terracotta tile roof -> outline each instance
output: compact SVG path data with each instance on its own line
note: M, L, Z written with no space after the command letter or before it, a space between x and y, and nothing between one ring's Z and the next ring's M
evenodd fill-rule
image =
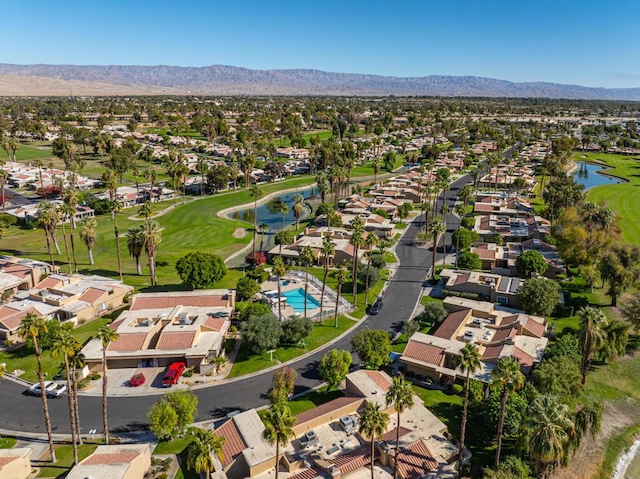
M123 319L118 319L110 323L109 326L111 329L116 330L125 319L126 318L121 318Z
M35 289L40 290L48 288L54 288L60 285L62 282L61 280L51 277L47 277L35 286Z
M333 465L339 468L341 475L345 475L363 466L370 464L371 456L370 445L363 445L363 446L348 452L338 457L331 461ZM377 458L379 454L377 448L375 450L375 458Z
M517 335L517 330L514 326L510 328L505 328L497 330L492 339L491 338L491 342L502 342Z
M215 295L199 295L195 296L185 295L183 296L153 297L139 297L134 296L130 310L158 309L171 308L178 306L205 307L227 307L227 296Z
M426 471L434 470L438 468L438 464L429 450L422 440L419 440L401 449L398 457L399 461L398 466L398 472L403 479L417 479L423 476Z
M385 392L389 389L392 383L382 372L378 371L373 371L365 370L365 374L371 379Z
M288 479L315 479L324 477L322 469L315 466L314 467L306 469L305 470L287 478Z
M131 351L140 350L146 338L146 333L131 333L127 334L119 334L118 339L110 343L108 347L108 351Z
M77 299L93 304L104 295L108 292L106 291L95 288L90 288L83 294Z
M395 441L396 435L396 429L394 428L381 436L377 439L383 442ZM402 437L410 432L411 432L411 430L403 427L401 425L399 433L399 437Z
M471 311L470 309L463 309L463 310L455 312L450 313L437 330L433 334L434 336L447 339L452 339L456 332L463 323L466 322L467 318Z
M348 396L343 396L323 404L307 411L302 412L296 415L296 420L295 424L299 425L322 416L330 412L364 399L360 397Z
M525 329L537 337L541 338L544 336L546 329L545 325L529 317L523 327Z
M516 358L519 362L522 367L529 369L533 366L534 362L534 358L520 348L514 347L512 357Z
M209 316L204 320L204 325L216 331L222 331L223 328L227 320L223 318L216 318Z
M471 275L470 273L465 273L457 276L455 280L454 285L457 285L467 283Z
M496 250L490 250L486 248L473 247L470 252L478 254L479 258L482 259L495 259Z
M404 351L403 356L406 357L429 364L440 365L444 357L444 349L439 347L415 341L410 340Z
M194 331L186 331L184 332L164 332L161 334L155 349L160 349L164 350L169 349L186 349L191 348L196 332Z
M474 206L474 211L483 212L490 212L493 210L493 206L490 204L476 203Z
M496 346L491 346L487 347L482 357L483 361L485 359L492 359L499 358L502 351L504 347L504 345L498 345Z
M26 316L29 313L34 311L33 307L23 311L15 311L11 314L1 319L0 320L0 324L5 329L12 331L16 329L21 325L22 321ZM10 308L2 308L11 311Z
M503 326L516 324L518 317L517 315L514 315L510 316L504 316L500 324Z
M2 456L4 457L0 457L0 468L1 468L6 465L9 464L14 461L20 459L16 456Z
M139 453L135 453L127 452L128 453L120 452L122 453L100 454L94 454L88 457L83 463L85 465L103 465L122 464L129 463L139 456Z
M225 442L222 449L223 455L222 465L225 467L233 461L247 446L240 433L234 421L230 420L216 430L216 435L225 438Z

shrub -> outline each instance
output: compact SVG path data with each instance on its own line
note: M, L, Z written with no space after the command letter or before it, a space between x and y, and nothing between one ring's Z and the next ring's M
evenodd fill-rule
M259 316L268 314L272 314L270 307L266 304L259 302L242 302L236 304L236 310L238 314L238 319L242 321L246 321L255 316Z
M482 268L482 262L479 257L478 253L465 252L460 254L458 260L458 267L462 269L471 270L477 270Z
M243 277L238 280L236 287L236 292L238 301L242 301L250 299L252 296L260 291L260 286L256 280L252 278L248 277Z
M453 394L460 395L463 391L464 389L462 385L461 384L455 383L454 385L453 383L452 390Z
M87 377L82 379L77 382L77 387L79 390L83 390L87 388L90 382L90 377Z
M194 373L193 370L194 369L188 369L184 371L183 376L188 378L192 377Z
M378 253L373 253L371 256L371 267L374 267L380 269L384 268L386 265L386 263L382 254Z
M99 380L101 378L101 374L97 372L92 372L90 376L89 376L92 381Z
M196 252L187 254L178 260L176 264L176 269L184 284L193 289L202 289L223 279L227 272L224 262L221 257L216 255L207 253Z

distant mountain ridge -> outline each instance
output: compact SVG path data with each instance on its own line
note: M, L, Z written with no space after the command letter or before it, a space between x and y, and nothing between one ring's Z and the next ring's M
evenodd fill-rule
M100 92L140 93L232 95L236 94L263 95L343 95L382 96L393 95L503 97L524 97L621 100L640 100L640 88L599 88L541 82L516 82L473 76L453 76L433 75L422 77L399 77L365 74L337 73L307 69L273 70L256 70L239 67L220 65L200 67L113 65L103 66L81 65L54 65L40 64L28 65L0 64L0 95L44 95L46 89L59 88L62 94L69 94L65 90L71 88L74 94L100 94ZM43 92L27 91L40 88ZM86 91L97 91L93 93L82 93Z

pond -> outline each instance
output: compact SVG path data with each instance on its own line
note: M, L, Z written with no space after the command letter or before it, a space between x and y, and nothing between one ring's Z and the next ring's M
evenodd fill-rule
M578 168L573 175L573 179L578 183L583 184L586 190L596 186L621 183L621 180L616 178L605 175L597 172L606 170L606 168L600 165L584 162L578 162L577 164Z

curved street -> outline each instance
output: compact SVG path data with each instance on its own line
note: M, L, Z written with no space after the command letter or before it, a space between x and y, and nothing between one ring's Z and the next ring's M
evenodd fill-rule
M366 328L387 330L400 328L402 323L409 318L421 293L422 286L432 262L432 250L413 246L419 227L419 216L409 225L406 233L396 247L396 253L399 259L399 266L385 293L384 307L378 315L369 317L352 330L350 334L333 344L330 348L351 350L350 338L359 328ZM232 411L261 406L268 403L266 394L271 384L271 372L223 383L206 388L193 390L199 399L198 421L209 420L223 416ZM25 386L5 379L0 381L0 429L37 433L46 433L41 403L38 398L23 396ZM147 422L146 413L150 406L159 399L159 395L152 396L120 397L109 398L109 427L112 432L138 428ZM316 367L326 348L290 365L298 371L295 395L316 386L320 383ZM79 400L80 417L83 434L95 429L99 434L102 430L102 398L98 396L81 396ZM57 399L48 401L54 434L70 432L67 400ZM452 207L461 188L472 180L466 175L451 184L450 190L445 193L445 200ZM447 231L445 242L448 252L451 244L451 232L457 227L458 219L450 214L447 218ZM436 254L436 259L443 257L440 249Z

